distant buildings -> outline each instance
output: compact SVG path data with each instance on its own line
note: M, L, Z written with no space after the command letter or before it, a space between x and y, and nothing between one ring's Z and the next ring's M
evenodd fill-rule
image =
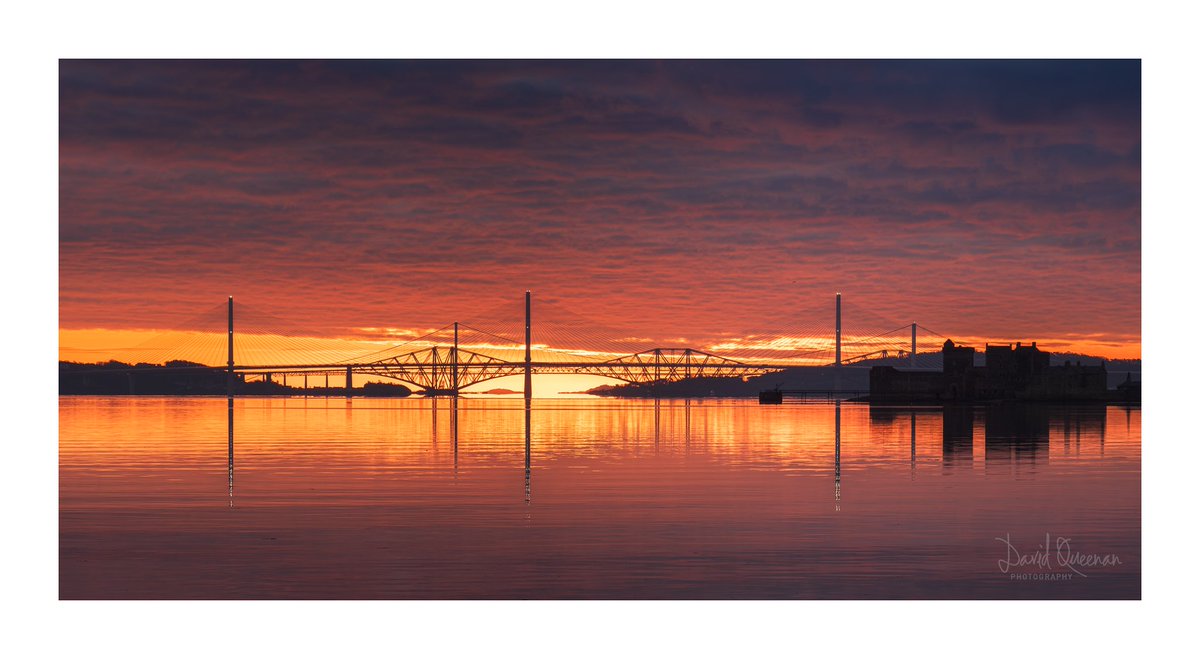
M1050 366L1048 353L1040 351L1035 343L1028 345L987 345L984 353L986 366L974 366L976 348L956 345L948 339L942 347L943 372L902 371L890 366L875 366L870 371L870 401L875 402L1018 400L1041 401L1102 401L1109 398L1105 365L1092 366L1068 361L1062 366Z

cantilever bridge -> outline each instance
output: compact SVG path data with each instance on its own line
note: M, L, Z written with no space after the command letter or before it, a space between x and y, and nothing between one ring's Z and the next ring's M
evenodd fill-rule
M309 375L340 378L349 394L355 378L386 378L412 385L428 394L455 394L467 387L502 377L523 376L526 396L531 395L533 374L597 375L630 383L648 384L698 378L744 378L801 366L848 367L874 357L892 357L911 367L935 367L924 362L945 338L912 322L886 331L857 329L844 336L841 294L836 296L832 317L784 329L754 333L713 347L647 346L648 339L637 339L550 304L551 311L534 344L532 295L526 291L523 328L512 321L454 323L404 343L354 357L333 360L332 353L295 333L236 328L233 297L222 310L227 317L227 339L221 364L212 353L200 363L227 371L231 394L236 378L302 377L307 388ZM266 342L270 349L250 350L248 338ZM887 319L877 319L876 326L888 326ZM506 314L515 309L508 305L501 310Z
M631 383L671 382L694 377L744 377L788 369L788 364L761 364L747 363L689 348L657 348L602 361L509 361L459 348L435 346L376 361L353 364L234 365L231 372L247 374L310 374L336 371L351 379L355 373L386 377L415 385L427 391L452 392L486 381L508 376L543 374L585 374L611 378Z

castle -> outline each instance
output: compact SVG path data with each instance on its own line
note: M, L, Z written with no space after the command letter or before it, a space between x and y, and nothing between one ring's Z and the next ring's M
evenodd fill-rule
M1029 345L1015 344L987 345L984 352L985 366L975 366L976 348L956 345L948 339L942 347L943 372L902 371L890 366L876 366L870 370L870 401L875 402L1022 400L1037 401L1101 401L1107 398L1107 372L1104 365L1092 366L1068 361L1062 366L1049 366L1049 354L1039 350L1035 342Z

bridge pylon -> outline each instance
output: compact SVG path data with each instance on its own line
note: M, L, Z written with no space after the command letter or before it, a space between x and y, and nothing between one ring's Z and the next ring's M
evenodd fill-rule
M841 384L842 352L841 294L838 292L835 299L835 361L834 384L834 391L841 391Z
M454 396L457 397L459 394L459 371L458 362L459 322L454 322L454 341L451 353L452 368L451 387Z
M525 294L525 340L524 397L528 400L532 398L532 370L531 347L531 291L527 290Z
M232 406L232 399L234 391L234 383L235 379L234 372L234 300L231 294L228 299L228 355L227 366L227 396L229 399L229 405Z

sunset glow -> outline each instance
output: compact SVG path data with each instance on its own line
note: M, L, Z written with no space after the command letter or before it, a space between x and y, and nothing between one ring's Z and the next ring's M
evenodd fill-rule
M968 344L1035 341L1047 349L1115 358L1140 358L1140 62L304 62L63 62L60 67L60 360L131 360L188 332L213 332L215 351L200 339L187 359L222 364L220 308L207 326L193 320L231 295L331 362L403 342L501 305L500 323L521 324L523 290L534 290L534 341L549 348L606 353L599 345L557 345L548 328L569 312L652 346L734 351L827 350L832 340L832 293L841 290L860 338L912 322ZM292 361L264 341L256 358Z
M767 600L1141 600L1142 572L1142 474L1142 60L480 60L59 60L58 444L56 532L59 600L410 600L423 610L431 600L755 601L755 630L710 653L756 656L761 629L779 627L756 606ZM525 646L487 627L466 623L428 647L435 654L464 632L494 639L481 656ZM356 630L320 651L355 655ZM1147 394L1164 385L1148 368ZM937 642L953 653L975 646Z

